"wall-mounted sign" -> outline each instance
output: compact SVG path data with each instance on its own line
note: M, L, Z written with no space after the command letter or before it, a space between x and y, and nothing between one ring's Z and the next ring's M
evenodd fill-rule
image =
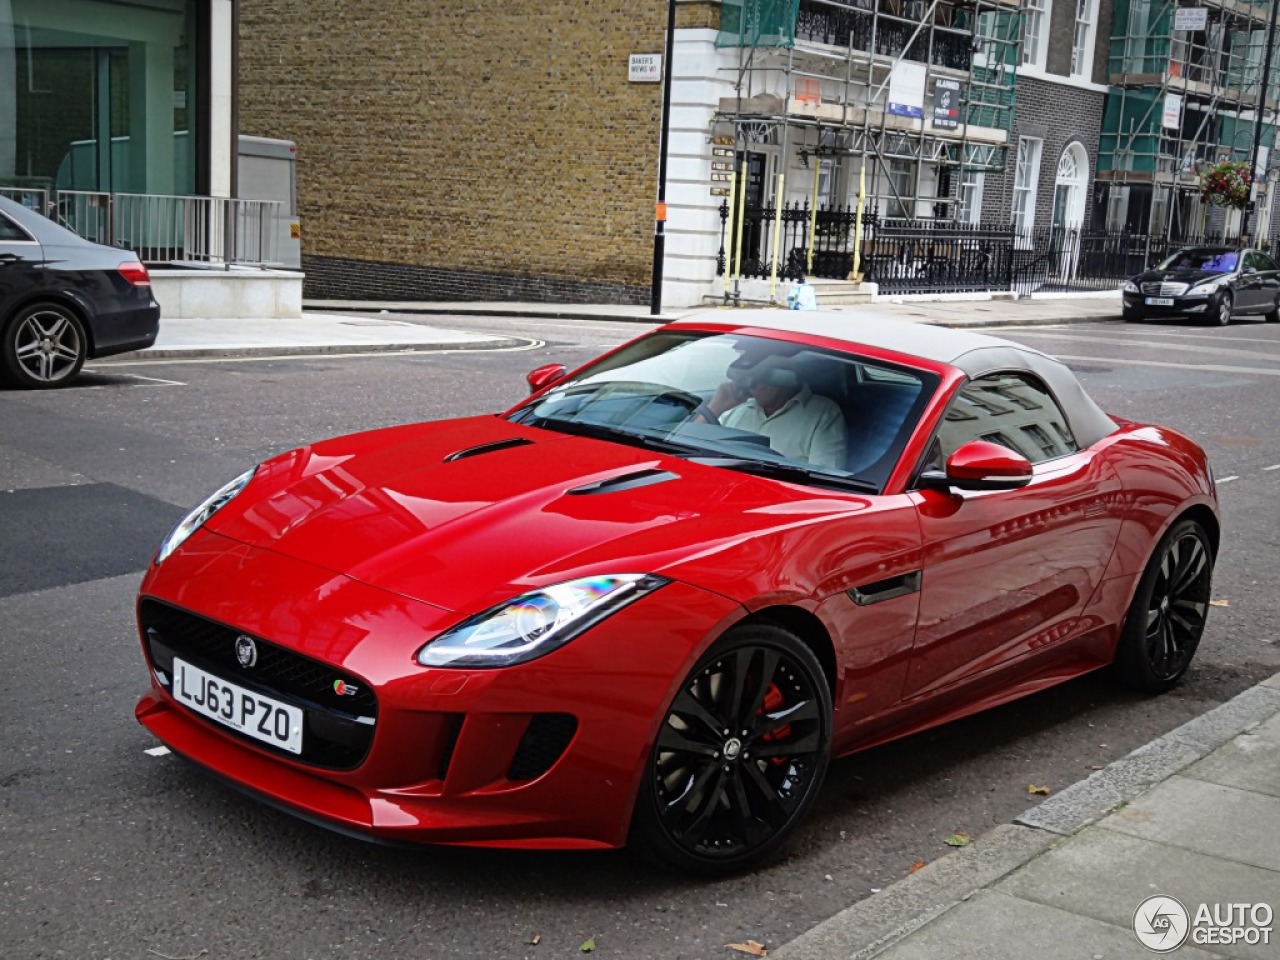
M935 78L933 114L932 122L935 129L944 129L953 130L958 128L960 115L960 82L954 79L940 77Z
M733 178L733 173L717 173L713 172L710 176L710 180L713 182L730 182Z
M888 100L888 112L895 115L922 119L925 89L926 71L925 65L900 60L893 68L890 77Z
M712 155L718 157L732 157L734 153L734 150L724 147L714 147L712 151Z
M1181 128L1182 97L1176 93L1166 92L1164 100L1162 114L1162 127L1176 130Z
M727 171L731 171L733 168L733 163L726 161L713 161L711 166L712 170Z
M731 191L726 187L710 187L710 195L727 197Z
M1188 7L1177 7L1174 14L1174 29L1178 31L1203 31L1207 28L1208 8Z
M661 68L662 56L658 54L631 54L629 58L628 82L659 82L661 78Z

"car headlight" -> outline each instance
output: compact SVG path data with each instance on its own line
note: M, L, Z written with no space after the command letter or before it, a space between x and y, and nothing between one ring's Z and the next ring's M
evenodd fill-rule
M166 559L197 529L245 488L255 473L256 467L242 474L219 489L191 511L162 541L154 562L158 565Z
M1137 284L1130 279L1123 284L1123 292L1128 293L1139 293L1140 290Z
M668 582L666 578L645 574L618 574L582 578L525 593L468 619L441 634L418 651L417 660L421 665L440 667L503 667L530 661L554 651L591 626Z
M1205 282L1192 287L1186 292L1185 296L1194 297L1208 296L1218 291L1225 283L1222 279L1218 279Z

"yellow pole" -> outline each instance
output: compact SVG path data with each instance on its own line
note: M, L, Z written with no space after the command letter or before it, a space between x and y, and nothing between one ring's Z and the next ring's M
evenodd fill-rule
M731 174L730 189L727 205L727 217L725 231L725 258L723 270L723 291L727 298L731 278L734 229L734 220L737 180L737 174L736 170Z
M748 172L748 163L744 161L741 173L741 185L739 189L738 203L739 203L736 228L734 270L734 280L740 279L742 248L742 238L746 191Z
M808 228L808 240L806 258L806 275L812 274L815 237L816 219L820 169L822 160L820 155L815 154L812 195Z
M785 196L784 189L785 174L779 171L776 197L772 249L769 296L771 302L776 302L775 292L776 288L783 208L782 198Z
M862 219L865 197L865 172L866 162L864 157L860 168L858 197L855 214L855 229L852 268L848 278L860 283L862 276L860 271L861 247L863 230Z

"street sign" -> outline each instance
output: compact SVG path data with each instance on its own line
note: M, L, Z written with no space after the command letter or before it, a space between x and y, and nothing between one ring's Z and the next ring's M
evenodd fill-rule
M662 54L631 54L629 60L628 82L661 82Z
M923 117L923 108L926 72L926 67L922 64L899 61L891 70L888 97L888 113L918 119Z
M1181 128L1182 98L1178 93L1166 92L1164 100L1162 114L1162 127L1176 130Z
M1178 31L1203 31L1207 28L1208 8L1190 7L1179 7L1175 9L1174 20L1174 29Z

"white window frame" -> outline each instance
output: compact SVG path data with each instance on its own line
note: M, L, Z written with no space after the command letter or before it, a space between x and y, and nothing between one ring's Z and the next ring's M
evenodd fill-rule
M961 171L958 188L958 202L957 221L968 224L975 225L980 224L985 180L985 172L969 168Z
M1043 144L1043 140L1039 138L1019 137L1013 191L1012 215L1011 219L1017 233L1021 236L1028 236L1034 228L1037 193Z
M1043 71L1046 65L1048 32L1052 11L1052 0L1026 0L1024 10L1021 64Z
M1076 0L1076 10L1070 76L1088 79L1092 78L1096 36L1096 25L1098 10L1097 0Z

